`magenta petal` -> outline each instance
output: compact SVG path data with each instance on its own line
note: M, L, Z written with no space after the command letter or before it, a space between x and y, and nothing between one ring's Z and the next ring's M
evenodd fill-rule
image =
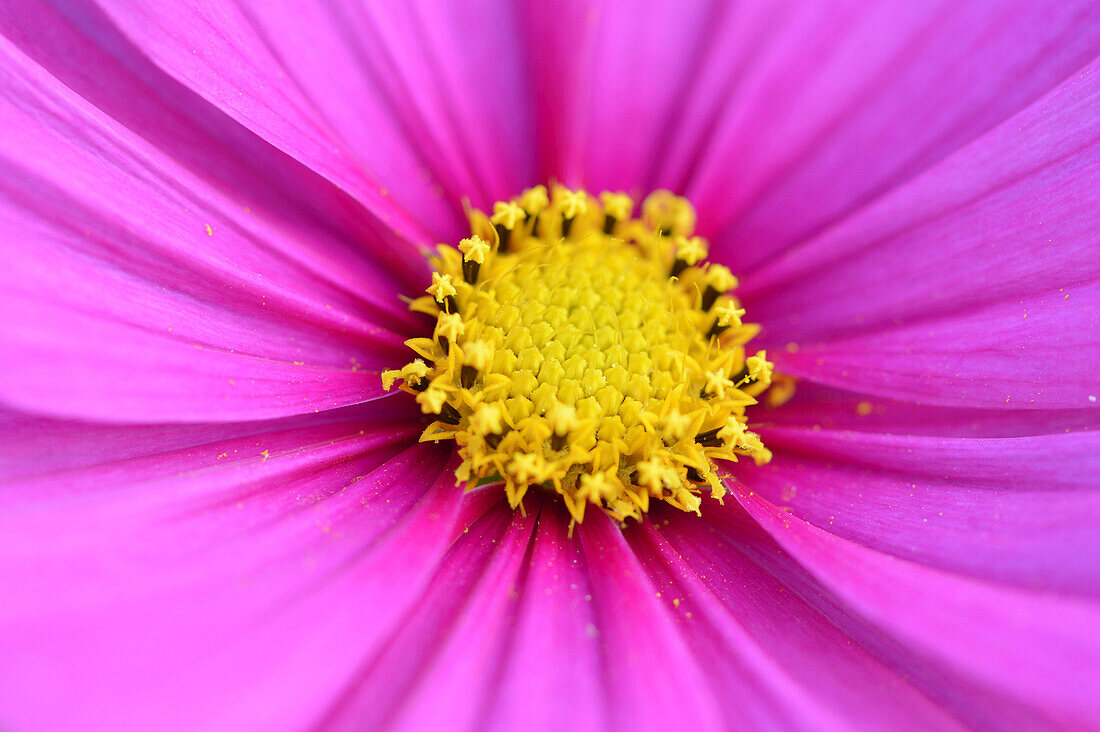
M247 8L229 4L194 4L167 2L154 5L119 1L102 3L103 10L124 34L159 67L280 150L331 181L399 229L420 238L418 223L386 201L382 191L384 185L361 167L310 102L292 73L283 66L275 50L267 46L260 30L251 24Z
M1090 365L1100 359L1100 345L1089 335L1099 327L1100 261L1094 254L1100 195L1094 179L1100 156L1094 121L1100 113L1100 86L1088 68L1025 111L911 183L746 279L743 294L773 337L798 344L798 353L774 351L781 369L836 385L852 385L885 396L955 406L1026 408L1083 408L1094 404L1100 382Z
M1100 597L1100 566L1084 558L1100 555L1100 493L1093 489L1100 464L1100 434L1090 432L991 439L943 438L770 427L761 433L776 457L765 469L739 465L736 474L757 493L801 519L853 542L931 566L1039 590L1052 590Z
M21 498L0 515L0 578L9 590L0 612L0 640L6 651L0 671L6 722L18 727L177 728L307 726L323 715L362 659L377 651L419 594L455 535L462 533L462 501L439 450L428 445L401 450L410 430L381 430L359 419L248 435L9 485Z
M695 516L655 509L654 521L630 530L627 534L684 637L708 672L707 678L738 727L763 728L884 728L901 725L917 728L953 728L959 724L902 676L852 640L804 599L741 551L752 539L748 532L724 531Z
M978 711L986 695L1003 700L991 708L1002 715L996 726L1050 725L1086 728L1100 716L1100 692L1095 671L1100 665L1100 603L1020 590L959 576L870 550L811 526L781 510L758 495L738 490L738 500L784 551L809 572L833 597L820 596L811 600L857 637L863 635L901 668L911 667L931 694L959 705L958 686L972 686L973 711ZM875 641L851 622L853 615L889 636L890 642Z
M632 4L579 2L526 2L526 34L528 38L542 175L592 187L647 192L653 185L652 175L665 158L665 148L685 119L684 98L688 91L710 89L698 77L706 67L700 65L721 50L723 60L734 66L753 46L741 35L747 19L725 11L723 3L704 8L701 3L689 3L691 10L672 0L658 0Z
M692 653L678 630L672 613L657 595L658 589L648 579L639 558L629 546L617 524L603 512L589 512L583 525L576 529L583 548L596 619L594 632L598 633L604 666L601 676L605 696L610 702L607 710L611 727L635 728L641 724L692 729L719 728L726 713L707 681L707 671Z
M459 225L461 196L473 196L482 204L499 195L510 195L529 175L522 151L529 131L517 57L521 49L507 9L495 6L447 15L437 7L396 6L369 10L350 2L291 8L262 3L233 6L169 2L153 5L120 1L103 3L108 14L130 38L162 68L279 149L330 179L409 238L428 243Z
M786 15L751 40L751 54L743 61L719 44L720 58L731 60L725 76L731 90L713 100L715 85L699 88L700 110L717 107L716 116L693 115L690 107L680 113L707 120L699 134L707 139L686 190L696 201L714 249L744 273L787 247L820 231L972 142L1047 92L1100 53L1100 9L1090 0L1047 4L1018 1L995 3L971 0L900 5L888 0L840 6L810 2L795 9L783 4ZM1029 135L1036 150L1048 149Z
M323 726L338 729L398 729L483 728L481 720L492 709L499 690L501 666L510 654L508 628L518 602L517 583L521 581L535 519L510 510L496 486L474 498L489 509L470 523L441 560L437 572L376 654L363 659L357 671L343 684L341 696L324 717Z
M556 500L541 502L535 535L527 556L527 572L516 589L519 594L514 623L509 627L508 648L503 665L494 680L498 686L486 719L487 725L493 730L511 730L523 727L536 730L585 729L606 728L613 717L601 680L606 662L587 568L580 541L567 535L568 516L561 505ZM534 709L531 703L534 699L545 700Z
M418 275L407 283L417 287L423 276L409 268L409 258L418 259L416 249L393 234L390 228L323 177L272 147L154 65L134 47L102 13L81 0L53 8L38 0L27 0L15 14L0 11L0 32L13 46L14 79L8 92L31 103L20 111L26 114L54 96L62 107L45 114L73 116L53 131L65 141L58 152L75 143L64 138L65 125L76 123L76 143L94 156L105 146L109 164L129 163L125 169L135 174L147 167L169 181L159 186L170 196L176 183L188 188L197 214L210 206L235 220L236 228L255 235L253 246L269 257L266 268L293 266L299 287L327 287L325 295L333 306L351 296L356 303L371 302L394 311L385 281L377 274ZM44 178L64 190L66 181L43 164L68 162L64 155L49 155L43 162L16 146L11 163L45 170ZM29 80L40 88L33 94L17 89ZM109 148L120 144L133 149L114 154ZM144 150L157 153L142 161ZM104 127L102 140L92 131ZM263 271L267 278L278 272ZM31 123L42 123L31 114Z
M6 102L0 104L0 119L10 131L0 142L0 151L10 162L0 169L0 223L6 233L6 265L0 273L4 296L0 306L0 398L30 410L114 421L227 420L301 413L357 402L380 393L376 371L403 360L402 336L372 321L412 329L394 287L384 288L369 264L359 267L361 293L352 293L339 258L289 242L287 233L256 220L159 151L97 111L7 43L1 70ZM298 262L286 251L296 247Z
M249 447L258 447L270 435L287 435L291 445L296 437L308 442L324 434L342 435L353 427L372 433L371 441L380 437L373 432L390 431L395 439L409 441L417 435L415 407L404 409L392 402L378 402L277 420L189 424L105 424L44 417L0 408L0 430L5 435L4 450L0 452L0 480L7 484L18 482L24 487L17 497L35 500L25 487L32 483L76 495L86 490L93 492L111 488L116 478L128 483L164 477L167 463L180 472L209 466L212 456L226 451L219 446L255 437ZM60 473L66 476L64 480L55 480Z
M1012 297L1012 301L980 308L964 308L948 316L934 317L868 334L802 344L795 353L774 348L776 367L785 373L842 388L856 387L870 394L937 405L991 409L1095 409L1100 406L1100 374L1094 366L1100 362L1100 341L1094 335L1100 328L1100 279L1084 287L1067 287L1036 297Z
M755 407L752 413L752 421L763 429L771 425L819 430L848 430L880 434L923 435L942 437L1015 437L1094 429L1097 422L1097 413L1088 407L1079 409L983 409L975 407L951 407L902 401L801 381L798 385L793 399L777 408L767 406ZM860 384L848 384L857 388Z

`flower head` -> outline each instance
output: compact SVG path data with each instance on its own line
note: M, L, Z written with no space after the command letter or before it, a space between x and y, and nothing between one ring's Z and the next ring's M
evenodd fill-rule
M17 729L592 728L1091 728L1100 724L1100 512L1097 495L1100 154L1100 16L1091 0L1050 3L508 3L148 3L27 0L0 11L0 222L5 252L0 274L0 586L0 727Z

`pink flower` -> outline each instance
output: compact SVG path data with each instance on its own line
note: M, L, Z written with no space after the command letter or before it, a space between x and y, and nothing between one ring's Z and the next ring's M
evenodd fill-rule
M1020 728L1100 726L1100 443L1096 434L1100 381L1100 7L1095 2L611 3L224 3L25 0L0 10L0 389L4 499L0 519L0 726L6 729L541 728ZM459 491L449 444L417 443L423 424L411 398L383 393L379 373L409 360L403 342L425 328L398 297L422 292L430 277L421 247L465 236L462 197L483 208L551 178L596 191L673 189L694 201L711 256L739 275L744 306L778 372L801 379L790 404L749 413L775 460L761 467L738 462L725 505L706 499L700 517L658 506L623 529L596 510L567 538L568 514L553 496L528 494L525 515L509 509L500 490Z

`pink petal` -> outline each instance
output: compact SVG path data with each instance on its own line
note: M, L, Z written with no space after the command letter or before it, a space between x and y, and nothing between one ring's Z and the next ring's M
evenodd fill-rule
M706 10L702 3L679 3L661 0L633 5L585 2L525 3L525 34L528 39L542 175L599 188L627 189L646 193L652 186L652 168L663 159L665 147L684 116L683 97L701 71L700 62L721 48L724 60L733 65L751 51L751 43L738 44L737 18L717 4Z
M236 728L305 727L319 719L362 660L376 654L422 592L453 539L487 507L484 501L463 501L440 451L428 445L401 450L416 427L383 430L376 419L349 417L340 421L295 427L288 423L269 432L197 443L194 428L184 428L179 450L110 460L86 469L28 479L10 486L20 500L0 515L0 578L9 590L0 612L0 639L7 659L0 669L6 722L18 727L207 728L212 724Z
M778 22L765 25L744 63L735 54L719 54L733 62L725 73L732 90L714 101L714 87L699 87L702 109L719 108L716 113L698 115L711 126L701 128L702 151L690 158L669 153L669 161L699 160L685 189L696 200L716 251L744 273L788 246L817 233L978 138L1041 96L1100 53L1100 10L1087 0L1049 5L1022 1L993 4L979 0L901 5L887 0L839 6L807 2ZM680 137L691 145L690 133Z
M804 521L859 544L937 568L1036 589L1100 596L1100 567L1085 558L1100 555L1100 495L1093 489L1100 464L1100 435L1089 432L1004 438L969 439L895 435L777 427L764 430L762 436L776 455L772 463L761 470L739 465L736 474L755 492Z
M715 239L715 250L743 272L777 250L818 230L961 148L1050 89L1100 51L1100 15L1088 0L1050 6L1031 3L939 2L903 7L887 1L842 5L815 3L716 3L652 0L642 3L526 3L541 159L545 175L597 187L649 190L660 185L688 193L699 206L703 231Z
M199 468L209 462L208 454L187 452L205 445L215 451L222 442L282 433L334 425L337 434L351 424L366 431L389 430L404 438L416 435L417 407L390 400L279 420L194 424L106 424L51 418L0 408L0 428L5 436L4 451L0 453L0 479L6 483L32 481L73 493L106 488L102 476L95 476L93 467L115 466L120 477L129 482L160 477L164 472L164 457L167 453L184 462L180 467L190 469L192 459ZM63 481L53 480L62 473L70 476ZM59 444L65 445L64 451L56 449ZM32 497L24 491L19 496Z
M626 532L636 553L640 556L663 601L676 618L676 626L706 669L715 694L723 701L730 721L742 728L884 728L901 725L924 728L953 728L959 724L905 679L835 627L818 610L741 551L746 543L754 541L750 529L723 531L694 516L656 508L651 521Z
M754 408L749 414L756 429L767 429L774 425L819 430L848 430L881 434L922 435L945 437L1015 437L1092 429L1096 423L1095 411L1088 409L984 409L973 407L951 407L893 400L858 392L826 386L808 381L800 381L792 400L777 408L764 405ZM859 384L848 384L858 389Z
M507 633L508 650L502 666L493 679L497 687L485 715L488 728L507 731L521 727L546 730L606 728L614 716L602 680L608 659L601 641L591 582L580 540L567 536L568 516L557 500L537 503L538 517L535 535L526 555L527 572L515 589L519 595L514 620L503 628L490 628L485 631ZM534 707L532 702L537 699L546 700Z
M528 129L518 56L521 47L508 10L494 5L461 13L441 12L437 6L365 9L353 3L284 7L263 3L226 4L169 2L153 5L112 0L103 7L125 34L161 68L282 151L330 179L404 235L424 243L460 225L460 197L469 195L484 203L487 197L512 194L528 175L522 172Z
M630 548L617 524L603 513L588 514L579 530L595 612L604 667L602 676L605 699L612 700L607 710L611 726L635 728L643 723L657 727L681 726L688 729L718 728L728 713L710 688L707 669L694 656L676 627L672 613L656 594L658 590L648 578L640 557Z
M1100 374L1093 366L1100 362L1100 343L1093 334L1100 330L1100 278L1084 287L1067 287L1036 297L1019 297L1010 302L979 308L965 308L949 316L933 317L869 334L804 344L794 354L775 349L777 367L785 373L844 388L858 388L866 393L936 405L990 409L1095 409L1100 392Z
M281 260L298 268L302 284L317 277L333 290L327 297L348 297L371 301L372 291L361 291L363 281L385 271L400 278L412 274L408 266L394 268L392 260L417 256L416 248L396 237L387 225L319 175L278 151L155 66L131 44L101 12L81 1L55 8L37 0L21 3L18 15L0 12L0 31L23 54L64 86L58 94L61 98L80 97L77 107L91 107L144 142L173 164L166 171L173 177L186 170L184 180L192 187L201 182L198 193L232 214L239 227L262 233L275 228L283 237L263 236L262 245ZM418 288L422 274L407 281ZM364 248L376 257L364 262ZM81 123L99 125L94 117Z
M500 665L512 653L506 630L518 606L517 583L522 576L536 518L511 511L495 485L486 497L493 505L458 537L421 596L374 655L364 659L357 670L341 687L341 695L322 721L323 726L339 729L390 729L479 728L478 718L491 709L498 690Z
M1100 165L1100 140L1096 137L1095 120L1100 111L1100 86L1088 69L1025 111L911 183L752 276L744 283L744 295L773 338L798 344L798 353L774 351L781 369L838 386L854 387L884 396L954 406L1029 408L1083 408L1093 406L1100 382L1090 364L1100 359L1100 344L1088 335L1098 327L1096 306L1100 299L1100 260L1094 253L1100 194L1094 180Z
M756 555L858 642L862 642L919 684L926 692L975 725L1022 726L1088 727L1100 714L1100 693L1093 671L1100 666L1100 604L1001 586L963 577L882 554L810 526L749 491L737 489L738 500L782 550L770 549ZM803 569L781 568L785 554L794 559Z
M6 295L0 307L0 396L15 404L49 413L115 420L222 420L299 413L357 402L379 393L376 371L403 360L400 334L371 321L412 330L393 285L386 287L360 253L357 294L346 279L344 260L328 257L328 248L302 246L289 237L294 234L251 219L234 204L140 138L96 110L4 40L0 77L7 103L0 102L0 119L11 132L0 141L0 154L10 163L0 168L0 187L7 191L0 208L8 255L0 280Z

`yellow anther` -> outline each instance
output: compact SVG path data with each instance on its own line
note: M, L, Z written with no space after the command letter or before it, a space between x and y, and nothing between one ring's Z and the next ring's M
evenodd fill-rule
M553 193L553 202L565 219L572 219L586 212L588 208L587 195L584 191L572 191L566 188L559 186L555 186Z
M417 395L416 400L426 414L439 414L447 400L447 392L441 388L434 385Z
M692 421L691 415L683 414L677 407L673 407L663 419L664 432L673 440L679 440L685 435Z
M731 416L726 422L724 426L718 431L718 437L723 440L726 444L741 445L746 434L745 425L736 418Z
M599 503L617 494L618 490L617 480L602 472L587 474L582 476L577 496L583 500L594 503Z
M434 330L433 334L436 338L443 337L454 343L465 332L465 326L460 315L451 313L441 313L438 318Z
M679 237L675 253L676 259L680 260L691 266L706 258L708 252L708 248L705 240L700 237L694 236L689 238Z
M519 222L526 218L526 211L518 204L510 202L496 202L494 205L494 212L490 219L492 223L500 225L509 230L514 229Z
M742 446L744 450L754 451L763 449L763 444L758 435L752 432L745 431L742 441Z
M455 296L457 292L453 284L453 279L451 275L447 274L441 274L437 272L432 272L432 283L426 290L435 300L441 302L447 298Z
M706 391L716 396L720 399L724 399L726 395L727 389L733 388L734 384L722 371L709 371L705 373Z
M620 221L628 219L633 211L634 203L630 196L622 193L605 192L600 194L600 198L604 211L605 215L612 217L615 221Z
M636 464L635 468L638 476L637 481L639 485L649 489L652 493L657 494L665 484L665 480L668 469L667 465L657 457L653 457Z
M390 370L382 373L382 378L384 390L389 391L397 379L401 379L407 384L415 384L427 376L430 370L423 360L417 359L398 370Z
M696 217L694 209L687 200L666 190L659 190L647 197L643 203L643 219L647 227L656 232L667 235L689 236L694 229Z
M463 348L465 359L465 363L482 372L486 371L492 362L495 350L492 344L487 341L474 341L463 344Z
M586 504L595 504L617 519L641 518L653 498L686 511L698 511L703 491L720 498L723 489L712 460L747 456L759 462L771 457L756 435L746 430L744 412L762 392L771 368L762 352L743 361L743 345L755 332L755 326L742 324L744 309L722 293L737 283L725 267L705 265L706 241L691 235L695 214L689 203L665 191L648 197L642 207L645 221L633 217L633 204L625 194L601 194L602 209L588 211L588 194L555 186L551 202L541 185L494 209L492 220L479 211L467 211L474 234L454 247L439 246L431 288L410 307L436 317L433 338L412 338L406 344L424 359L382 376L386 389L402 378L425 413L438 415L421 440L456 439L462 462L455 475L469 486L498 475L511 506L519 508L530 485L541 485L560 494L574 521L583 521ZM730 327L737 328L734 337L714 337ZM729 376L745 368L740 386Z
M486 256L490 253L491 249L490 245L483 239L480 236L474 235L460 241L458 248L462 252L464 261L474 262L478 264L484 264Z
M766 358L766 351L760 350L753 356L749 357L746 361L746 368L748 372L748 378L765 386L771 383L772 365Z
M738 308L734 301L729 301L716 308L716 313L719 325L726 327L740 327L742 324L742 318L747 311L743 308Z
M519 453L514 455L508 465L508 473L521 483L538 483L547 480L551 477L552 472L543 457L537 453Z
M470 427L476 433L482 435L499 434L503 432L504 425L500 407L497 403L485 403L477 405L470 418Z
M737 279L730 271L727 267L720 265L713 265L707 269L705 278L708 286L712 288L719 293L723 293L736 288L738 283Z
M524 191L519 198L518 202L528 215L533 217L545 209L549 204L549 199L546 187L541 185L537 185Z
M568 405L559 404L548 411L546 418L554 434L564 436L577 427L579 423L576 414L576 410Z

